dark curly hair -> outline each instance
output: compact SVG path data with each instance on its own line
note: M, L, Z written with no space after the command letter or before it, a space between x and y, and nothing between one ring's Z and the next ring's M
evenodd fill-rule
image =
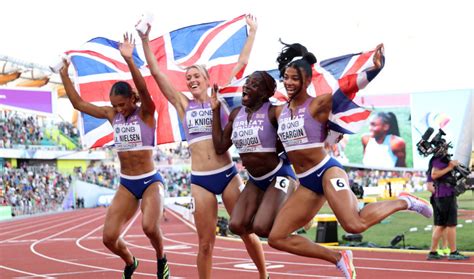
M283 43L281 39L279 40L284 46L282 50L276 60L278 63L278 68L280 73L280 77L283 77L286 68L290 67L295 68L298 72L298 73L302 78L302 73L299 68L303 69L307 77L312 77L312 67L310 67L318 61L314 54L308 51L306 47L298 43L290 44ZM300 58L295 60L294 59L300 57Z

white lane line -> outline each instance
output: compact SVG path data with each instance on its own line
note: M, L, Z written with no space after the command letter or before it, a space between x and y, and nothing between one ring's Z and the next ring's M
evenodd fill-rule
M14 237L4 240L0 241L0 244L17 239L27 236L39 233L40 232L46 231L57 227L64 226L65 224L76 223L81 220L84 219L90 219L91 217L90 215L86 215L78 218L70 218L69 221L62 222L62 223L51 226L49 226L39 230L30 231L29 233L21 234L23 235L18 235ZM95 214L94 216L98 216L99 214ZM104 214L100 214L102 217L103 215Z
M19 273L31 276L44 278L53 279L54 277L47 276L39 274L28 272L25 271L12 268L1 265L0 264L0 269L3 269L1 268L8 270Z

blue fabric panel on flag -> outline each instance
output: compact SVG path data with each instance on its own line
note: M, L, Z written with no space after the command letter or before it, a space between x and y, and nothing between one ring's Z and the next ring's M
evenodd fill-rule
M247 30L246 26L244 26L240 29L225 42L211 57L211 60L217 58L230 56L239 55L244 45L247 38Z
M345 55L325 60L320 63L320 66L324 68L327 71L331 73L334 77L334 78L339 79L342 77L343 72L353 56L357 54L347 54L349 55Z
M186 140L185 133L182 123L179 119L179 116L177 112L176 111L177 118L179 122L179 128L181 140L184 140L182 141Z
M90 43L94 43L104 45L104 46L113 48L115 50L119 51L119 42L102 37L97 37L88 41ZM138 54L137 49L135 46L132 56L134 60L134 61L138 68L142 67L145 64L143 60L141 60ZM124 63L126 62L124 61L119 61Z
M74 65L77 72L77 75L80 77L91 75L107 73L117 73L117 71L96 60L88 58L81 56L72 56L71 59Z
M194 48L205 32L221 23L222 22L210 22L212 23L201 24L183 28L170 32L171 42L174 54L174 59L178 60L188 55Z
M280 73L278 69L271 69L273 70L268 70L267 73L271 75L275 80L276 81L278 82L280 79Z
M334 114L347 111L351 109L356 109L360 107L357 105L352 101L347 98L345 94L344 95L340 89L338 89L333 95L332 107L332 111Z
M367 74L367 79L369 82L373 80L378 74L382 69L381 67L380 69L372 70L366 72ZM384 57L381 58L384 60Z
M112 40L102 37L97 37L88 41L88 42L95 43L110 47L117 49L118 49L119 45L120 44L116 41Z
M237 96L235 97L224 97L225 102L226 102L229 107L230 111L231 111L236 108L241 106L241 96L237 97Z
M93 117L92 116L85 113L81 113L82 117L83 117L84 129L84 133L87 133L99 127L109 120L105 119L101 119Z
M328 121L328 128L335 131L345 134L354 134L354 132L343 128L343 127L340 126L331 121Z

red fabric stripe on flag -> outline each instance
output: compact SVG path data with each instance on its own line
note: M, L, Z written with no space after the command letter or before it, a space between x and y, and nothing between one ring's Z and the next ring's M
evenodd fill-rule
M213 40L225 27L237 21L242 20L245 16L246 15L242 15L226 23L215 29L209 34L206 37L202 42L193 56L191 57L186 61L181 64L184 66L190 66L196 63L196 61L200 58L203 51L207 46L209 42Z
M109 102L109 98L110 90L112 86L117 80L107 80L105 81L100 81L81 84L79 86L80 90L80 94L83 100L87 102Z
M341 91L348 99L353 100L359 90L357 83L357 79L358 75L357 74L353 74L351 75L347 75L338 80L339 86Z
M242 78L244 73L247 66L247 64L245 64L241 69L240 71L236 73L234 78L237 79L238 79Z
M92 148L101 147L110 142L113 141L113 133L111 133L101 138L94 143L91 147Z
M219 89L219 93L235 93L242 92L242 87L240 86L227 86L229 87L225 87L221 89Z
M367 61L372 55L373 51L369 52L363 53L359 56L349 70L345 73L343 77L338 80L339 86L342 92L351 100L353 99L359 90L357 83L357 79L359 75L357 73L360 69Z
M319 95L317 96L324 94L333 93L331 88L328 83L324 77L324 75L318 72L313 68L313 74L312 83L315 89L316 95Z
M283 101L284 102L288 101L288 97L284 94L279 91L276 91L273 96L275 98L280 101Z
M156 144L174 142L175 140L173 137L173 129L169 113L168 102L167 100L161 92L153 77L149 76L145 78L146 84L152 98L155 104L155 108L158 114L158 117L156 133Z
M347 75L348 75L356 73L367 61L370 58L374 51L370 51L370 52L361 53L349 70L344 74Z
M371 112L366 110L365 111L352 114L348 116L343 116L339 118L341 120L347 123L362 121L368 118L369 117Z
M227 85L231 80L229 78L231 77L232 71L236 64L237 63L232 63L230 64L223 64L210 67L208 69L209 74L211 78L210 82L211 86L213 83L217 83L218 85L223 86Z

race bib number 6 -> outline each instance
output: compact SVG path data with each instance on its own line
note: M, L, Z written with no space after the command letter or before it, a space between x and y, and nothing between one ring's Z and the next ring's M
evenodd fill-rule
M334 178L330 179L331 184L334 188L336 191L345 190L343 189L350 190L350 188L347 182L344 178Z
M276 179L275 185L274 187L284 192L285 193L287 193L288 189L290 185L290 180L288 178L280 176L277 176Z

